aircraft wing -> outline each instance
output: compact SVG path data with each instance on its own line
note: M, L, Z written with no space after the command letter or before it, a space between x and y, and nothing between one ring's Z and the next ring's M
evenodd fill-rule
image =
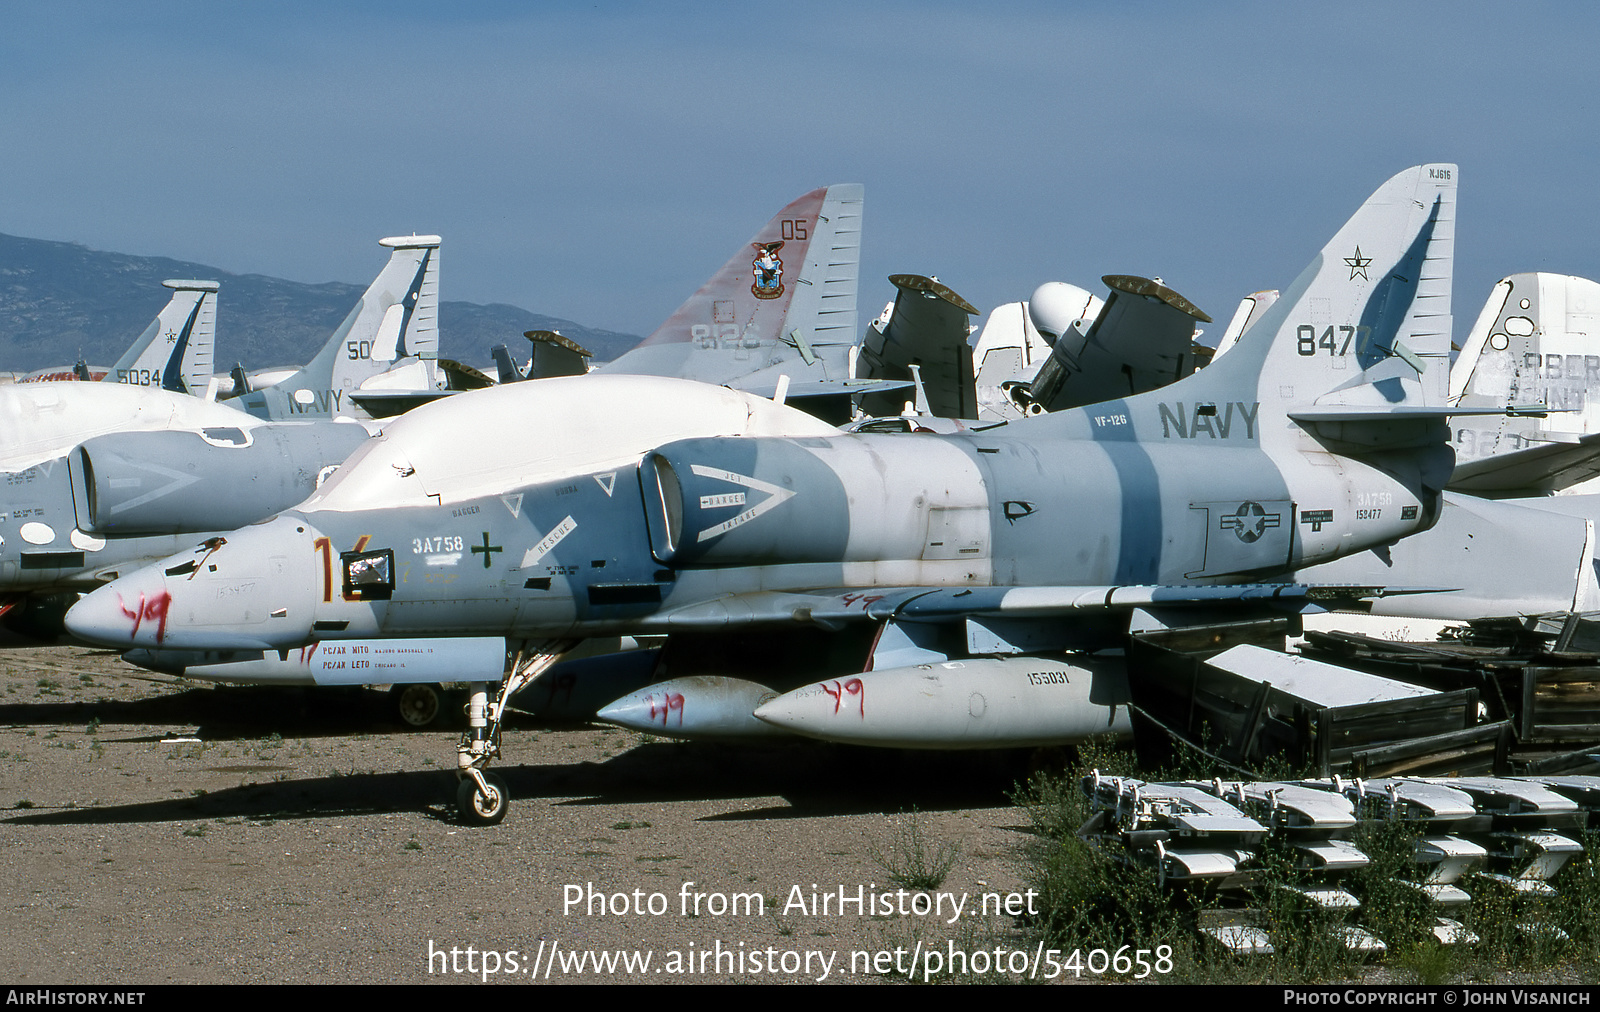
M1195 371L1193 334L1196 321L1209 323L1212 319L1175 291L1153 280L1133 276L1109 275L1101 279L1112 290L1097 318L1070 326L1055 339L1051 356L1040 368L1030 387L1030 400L1047 410L1054 411L1160 388Z
M586 374L589 368L588 361L592 356L592 352L554 331L542 330L526 331L524 335L532 344L532 356L528 378L533 379L561 376L576 376Z
M1548 433L1552 440L1496 455L1458 462L1448 485L1449 490L1491 498L1521 497L1550 494L1600 476L1600 433L1589 433L1561 441Z
M912 380L881 380L859 379L834 381L822 380L800 380L789 383L785 389L785 401L794 401L801 398L890 393L899 393L903 396L915 388ZM770 399L777 397L781 384L782 375L768 383L763 376L759 382L742 383L736 388L745 392Z
M1204 606L1232 603L1284 602L1325 607L1327 602L1347 602L1412 591L1368 585L1236 584L1203 586L902 587L867 589L822 589L806 592L763 591L736 595L665 611L658 618L665 631L714 630L733 624L808 622L830 627L858 621L937 622L963 618L1041 619L1155 606Z
M445 390L419 390L413 391L391 390L356 390L349 393L349 399L365 410L375 419L391 418L404 413L422 404L447 397L459 391Z
M878 379L910 381L912 365L920 367L930 413L940 417L975 418L977 410L972 351L968 342L970 317L979 313L971 304L938 280L918 275L893 275L889 279L899 290L890 310L868 328L857 365L858 375ZM902 406L893 396L865 400L862 407L868 414L899 415Z

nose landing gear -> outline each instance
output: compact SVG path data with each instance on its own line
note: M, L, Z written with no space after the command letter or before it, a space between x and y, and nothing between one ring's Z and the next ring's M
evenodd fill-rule
M563 654L577 644L578 640L550 640L539 643L536 647L519 649L493 703L488 702L487 682L471 682L467 711L469 725L458 746L458 786L455 799L458 813L470 825L494 825L503 819L508 807L509 796L503 779L487 773L488 763L501 755L499 746L500 732L509 699L550 667Z

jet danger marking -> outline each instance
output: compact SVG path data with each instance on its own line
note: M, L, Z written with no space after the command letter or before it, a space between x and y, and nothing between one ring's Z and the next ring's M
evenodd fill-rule
M1252 543L1258 540L1267 529L1279 527L1281 523L1281 514L1267 514L1261 504L1251 501L1246 501L1239 506L1235 514L1224 514L1220 519L1220 528L1224 530L1232 529L1243 543Z
M776 507L795 495L793 491L744 475L696 464L691 466L692 472L697 476L715 479L742 486L755 491L768 493L768 498L723 523L701 531L697 540L703 542L743 525Z
M709 509L732 506L743 506L746 502L745 492L701 496L699 501L700 509Z
M526 568L534 565L554 548L578 526L572 516L568 515L540 541L525 554L519 568Z
M595 480L609 498L613 495L616 476L616 472L609 472L605 474L598 474L593 476Z
M145 494L111 507L110 513L114 514L141 506L156 499L172 494L198 481L196 476L150 462L141 465L144 470L170 479L167 483ZM140 484L137 480L122 479L134 485Z

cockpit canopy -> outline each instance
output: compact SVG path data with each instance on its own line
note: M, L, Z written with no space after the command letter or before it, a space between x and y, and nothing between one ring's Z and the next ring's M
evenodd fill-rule
M695 436L810 436L836 434L838 430L799 410L750 394L686 380L630 375L593 375L537 380L464 393L416 408L393 422L359 449L300 509L345 511L461 502L567 476L578 476L633 465L648 451L667 442Z

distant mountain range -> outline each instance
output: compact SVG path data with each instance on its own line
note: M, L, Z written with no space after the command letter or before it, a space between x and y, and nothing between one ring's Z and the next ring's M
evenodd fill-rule
M348 313L367 284L307 284L259 275L238 275L197 263L92 250L79 244L0 235L0 371L22 371L73 363L81 357L96 365L112 365L166 303L171 293L159 284L166 279L214 280L220 283L217 319L216 369L223 373L240 361L250 368L303 363L316 353ZM519 359L529 347L521 334L532 329L556 330L592 351L597 362L613 359L642 340L638 336L591 328L508 305L442 301L439 324L441 356L486 369L492 346L505 343Z

